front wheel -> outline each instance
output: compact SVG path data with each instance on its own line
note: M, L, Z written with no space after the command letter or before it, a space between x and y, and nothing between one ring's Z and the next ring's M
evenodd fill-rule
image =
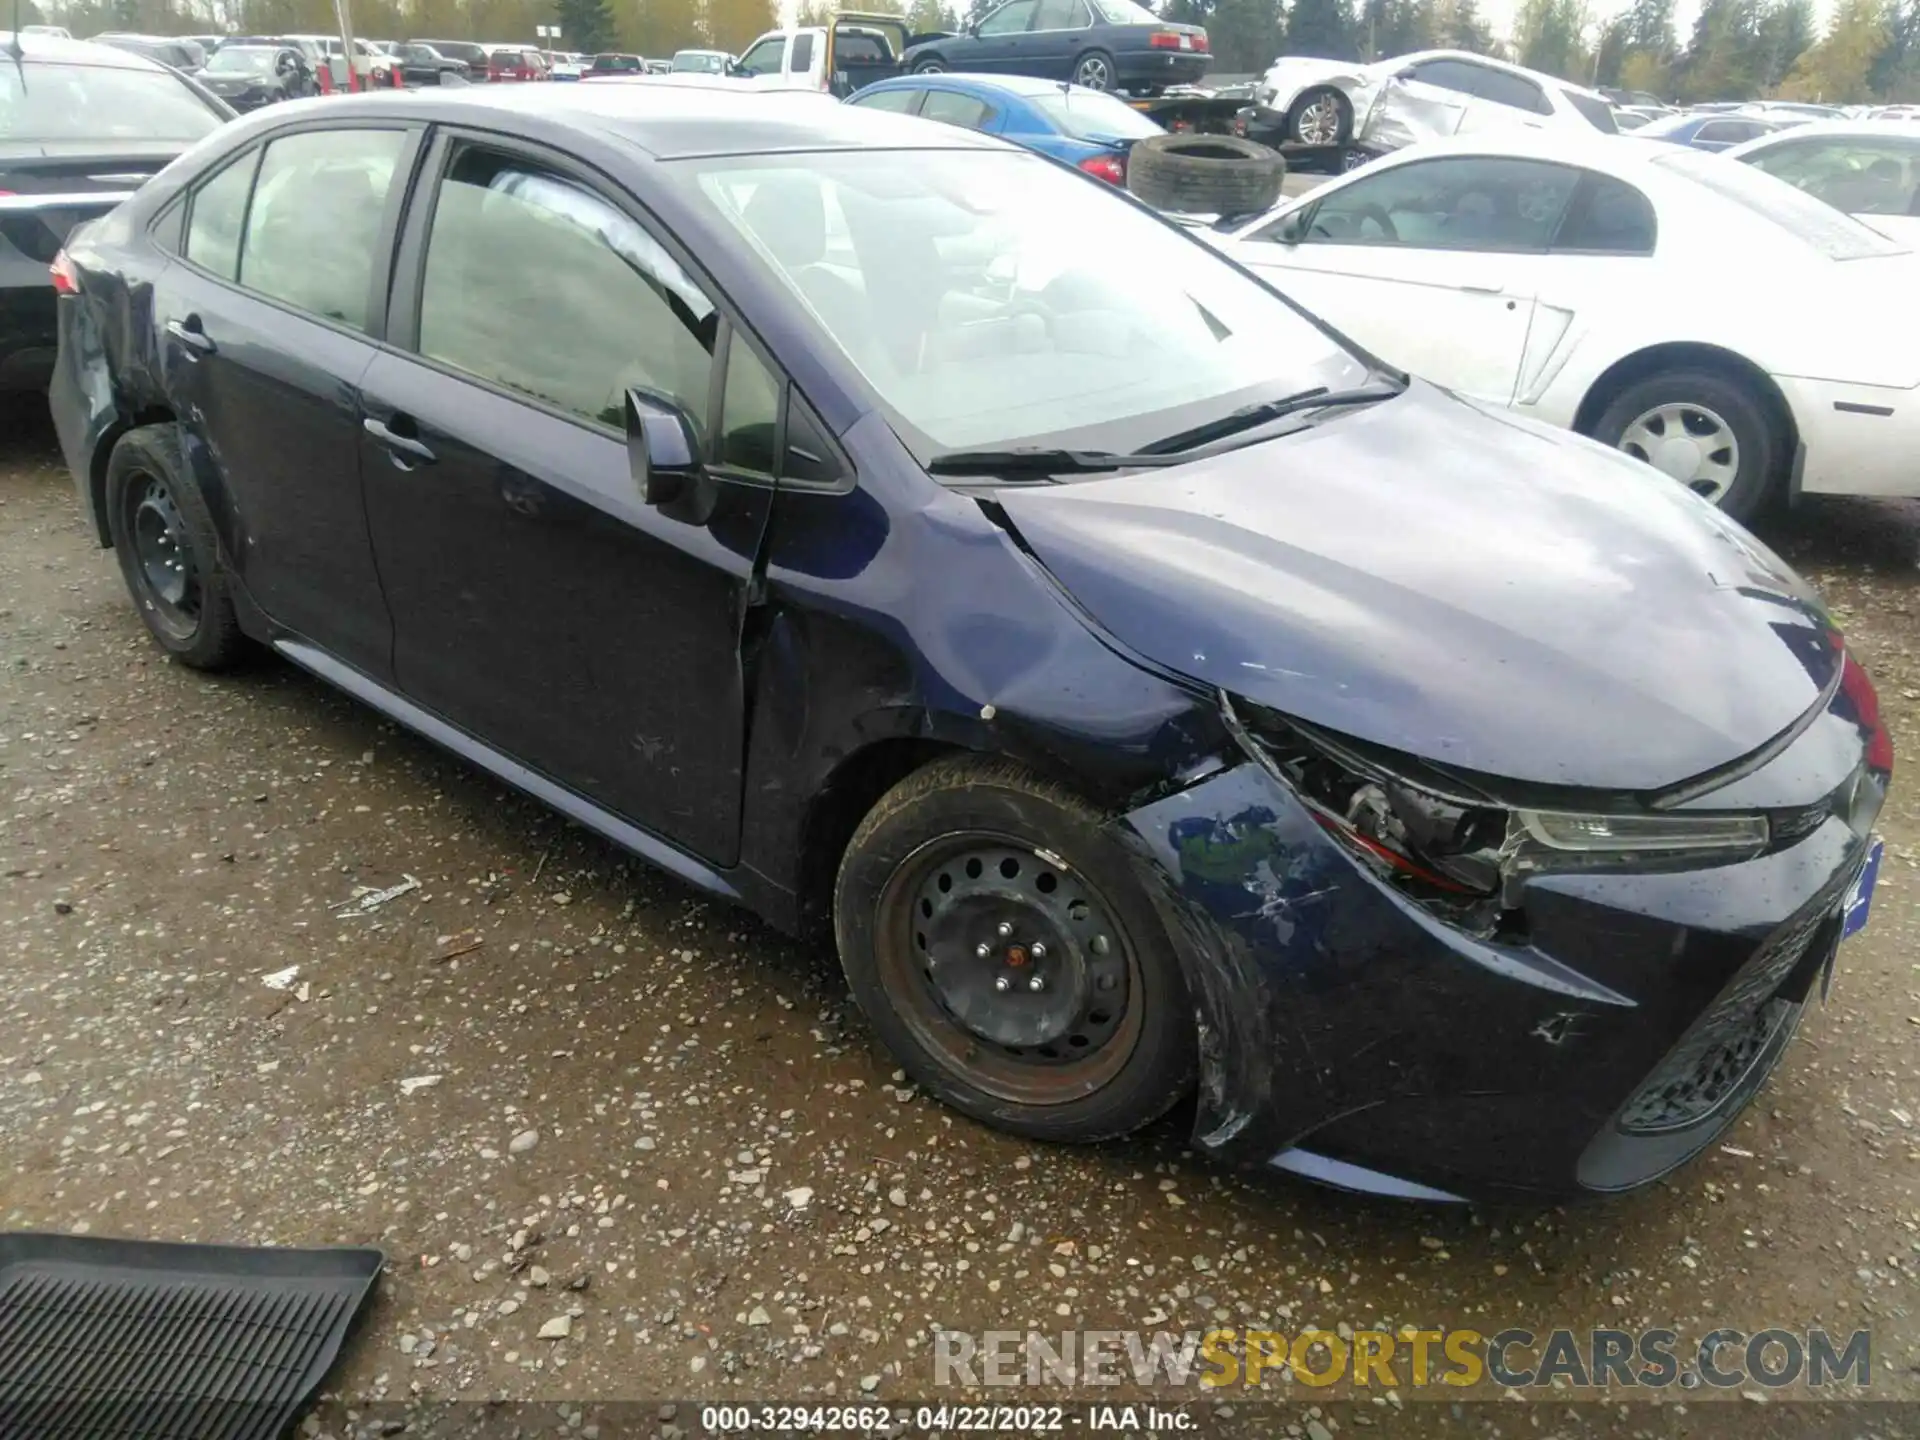
M1351 104L1339 89L1324 86L1311 89L1298 96L1287 112L1285 132L1288 139L1302 144L1318 146L1345 145L1353 139L1353 116Z
M1191 1009L1177 959L1124 851L1105 831L1099 814L1071 793L1004 762L966 756L936 763L907 778L881 798L850 842L835 887L835 925L841 960L854 997L887 1047L926 1090L982 1122L1032 1138L1073 1143L1130 1133L1164 1114L1192 1084L1196 1047Z
M1116 87L1116 69L1112 57L1105 52L1096 50L1088 52L1081 56L1075 66L1072 77L1073 83L1091 90L1110 91Z
M1648 463L1738 520L1747 520L1765 508L1777 492L1790 443L1772 405L1736 378L1710 371L1676 369L1657 373L1628 386L1610 402L1593 428L1594 437Z

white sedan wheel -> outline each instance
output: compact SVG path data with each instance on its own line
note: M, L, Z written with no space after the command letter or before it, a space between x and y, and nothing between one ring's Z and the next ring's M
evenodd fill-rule
M1740 460L1739 444L1731 426L1716 412L1696 404L1664 403L1646 411L1625 426L1617 447L1653 466L1711 502L1719 504L1738 477Z
M1297 139L1302 143L1316 145L1331 145L1339 142L1342 123L1342 109L1339 101L1332 92L1326 92L1299 111L1295 127Z

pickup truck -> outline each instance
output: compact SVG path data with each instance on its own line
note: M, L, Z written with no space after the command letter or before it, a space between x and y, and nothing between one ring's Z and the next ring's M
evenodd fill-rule
M927 37L912 33L902 16L848 11L837 14L824 26L791 27L767 32L748 46L726 73L755 89L817 89L842 98L872 82L901 73L900 57L910 45Z

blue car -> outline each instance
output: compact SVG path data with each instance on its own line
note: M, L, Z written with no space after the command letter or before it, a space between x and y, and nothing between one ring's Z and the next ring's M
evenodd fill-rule
M908 76L879 82L857 92L846 102L857 107L911 114L1000 137L1068 163L1096 177L1124 186L1128 151L1138 139L1164 133L1161 127L1113 95L1067 83L1022 77L940 73Z
M1785 121L1755 116L1697 112L1678 114L1657 119L1631 132L1636 138L1653 139L1709 151L1719 151L1800 122L1796 120Z
M978 1120L1041 1141L1094 1141L1142 1128L1189 1096L1198 1151L1352 1188L1437 1199L1625 1190L1708 1147L1757 1090L1832 977L1841 936L1865 922L1880 851L1871 836L1894 759L1872 685L1808 587L1755 539L1649 464L1398 374L1197 238L1126 196L999 139L840 104L665 79L643 85L441 87L263 110L230 123L70 239L53 263L61 344L49 403L82 508L161 653L210 671L265 648L710 896L832 945L873 1034L926 1091ZM588 1023L642 1023L661 998L628 985ZM769 1062L765 1103L807 1083Z

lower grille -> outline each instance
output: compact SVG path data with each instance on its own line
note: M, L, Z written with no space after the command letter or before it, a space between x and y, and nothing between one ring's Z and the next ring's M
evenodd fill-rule
M1780 997L1777 992L1811 951L1825 955L1838 941L1837 897L1853 876L1850 868L1840 883L1831 886L1773 933L1694 1027L1666 1057L1624 1107L1617 1124L1623 1132L1646 1135L1683 1128L1704 1119L1748 1083L1758 1084L1754 1066L1783 1025L1790 1022L1798 1003Z
M1634 1097L1619 1120L1621 1130L1643 1134L1685 1128L1713 1112L1745 1082L1781 1026L1789 1021L1795 1006L1777 998L1747 1012L1726 1012L1730 1024L1716 1024L1704 1045L1687 1044L1676 1050Z

